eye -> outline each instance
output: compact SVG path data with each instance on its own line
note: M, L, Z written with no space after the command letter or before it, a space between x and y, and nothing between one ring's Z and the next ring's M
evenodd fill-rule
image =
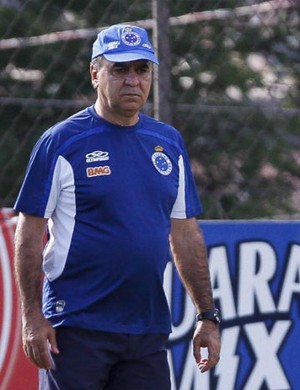
M144 75L150 73L150 68L148 64L144 64L142 65L141 65L136 68L136 72L141 75Z
M128 68L126 66L120 65L115 65L112 70L112 73L116 76L122 76L127 74L128 72Z

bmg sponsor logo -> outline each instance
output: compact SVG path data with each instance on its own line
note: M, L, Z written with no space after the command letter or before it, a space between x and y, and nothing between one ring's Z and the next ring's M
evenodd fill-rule
M106 176L111 174L111 170L109 166L99 166L95 167L90 167L86 168L86 171L87 177Z

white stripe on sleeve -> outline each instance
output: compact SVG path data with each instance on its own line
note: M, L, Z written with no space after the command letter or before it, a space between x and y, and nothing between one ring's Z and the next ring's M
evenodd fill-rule
M172 210L171 214L171 218L184 219L186 218L186 209L185 188L185 172L183 158L181 154L179 157L178 163L179 169L179 181L177 197Z

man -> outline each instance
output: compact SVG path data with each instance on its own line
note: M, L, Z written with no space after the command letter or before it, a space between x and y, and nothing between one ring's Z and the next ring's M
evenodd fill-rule
M40 390L170 390L170 378L166 352L166 343L171 330L169 312L163 289L163 273L168 260L170 243L175 264L186 288L193 300L198 314L198 320L193 340L194 356L202 373L217 365L220 347L217 312L214 307L205 247L196 219L201 210L183 141L177 130L166 124L158 122L140 112L148 97L151 85L153 63L159 64L145 30L136 26L115 25L100 32L94 44L90 69L92 83L97 92L96 104L76 114L46 131L33 149L25 179L15 206L19 214L16 233L15 268L20 296L23 324L23 345L27 357L41 369ZM200 347L208 347L208 359L201 358ZM43 240L46 224L49 239L43 252ZM41 266L44 274L43 295L41 291Z

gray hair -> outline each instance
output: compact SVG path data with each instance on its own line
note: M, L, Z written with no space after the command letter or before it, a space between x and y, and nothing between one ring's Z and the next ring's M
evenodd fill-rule
M91 65L93 65L98 71L100 68L103 64L103 56L99 56L97 57L91 61Z

